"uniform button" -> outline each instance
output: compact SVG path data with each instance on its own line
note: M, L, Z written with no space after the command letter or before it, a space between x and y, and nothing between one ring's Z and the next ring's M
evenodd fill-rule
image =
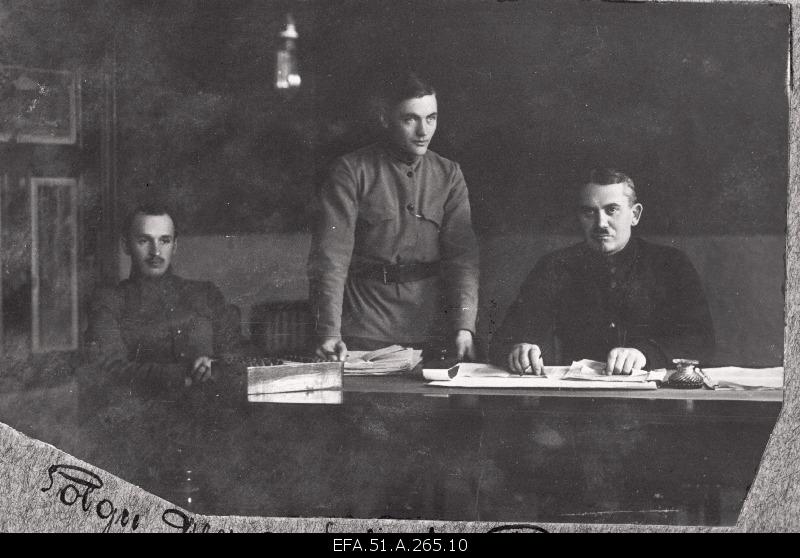
M617 284L617 282L615 281L611 281L610 285L612 289L616 288Z
M181 334L182 332L182 330L181 329L177 329L177 334Z
M407 209L410 211L414 211L415 207L413 203L409 203L407 206Z
M609 326L611 328L615 328L616 326L614 322L611 322Z
M413 177L413 172L408 170L407 175L409 178Z

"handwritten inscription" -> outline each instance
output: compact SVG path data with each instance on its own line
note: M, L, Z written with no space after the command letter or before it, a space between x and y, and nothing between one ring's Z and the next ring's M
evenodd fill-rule
M104 485L102 479L95 473L87 469L72 465L56 464L47 468L48 485L40 488L41 492L48 492L58 487L55 493L60 503L71 508L77 504L82 512L105 522L102 532L110 532L113 526L117 525L122 529L128 528L134 532L139 526L142 515L116 506L112 500L105 498L95 501ZM233 532L232 530L214 529L209 522L200 520L178 508L168 508L162 514L161 519L164 524L183 533ZM488 533L511 532L548 532L544 528L533 524L509 524L493 527ZM334 522L330 521L325 524L325 533L336 532ZM435 529L431 526L427 533L434 533ZM367 533L374 533L374 529L368 528Z
M40 488L41 492L47 492L53 489L57 476L65 481L56 494L62 504L71 507L80 501L80 508L85 514L91 515L93 509L96 517L107 522L101 532L109 532L113 525L117 524L123 529L130 525L130 530L135 531L139 524L140 514L132 514L126 509L119 510L111 500L105 498L100 500L95 504L91 497L93 492L103 487L103 482L98 475L84 468L69 465L57 464L49 467L47 473L50 482L48 486Z
M162 515L162 521L166 524L178 530L183 533L193 533L198 532L202 533L215 532L219 533L228 532L232 533L232 530L227 531L223 529L213 530L208 522L197 523L196 518L190 516L179 509L172 508L164 511Z

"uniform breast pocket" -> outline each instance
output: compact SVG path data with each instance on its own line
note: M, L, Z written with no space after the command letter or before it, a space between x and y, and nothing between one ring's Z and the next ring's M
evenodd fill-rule
M384 251L393 245L398 234L398 221L396 209L375 204L365 204L361 203L359 209L355 233L355 253L368 257L385 257Z
M378 226L386 222L397 218L397 211L396 207L392 207L385 204L375 203L363 203L359 205L358 222L363 225L370 226Z

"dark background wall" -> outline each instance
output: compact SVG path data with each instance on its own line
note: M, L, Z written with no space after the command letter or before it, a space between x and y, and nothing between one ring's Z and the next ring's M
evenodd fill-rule
M790 15L786 6L719 4L456 0L435 2L399 0L338 1L176 0L164 1L45 0L0 2L0 63L59 69L112 68L117 80L118 190L120 208L141 196L165 196L178 203L181 234L221 242L196 244L196 254L209 249L211 261L225 261L225 237L252 235L260 258L289 258L301 281L303 255L267 250L275 238L298 238L290 245L304 247L308 201L329 159L369 140L373 132L369 102L370 85L384 71L411 64L431 75L438 84L441 119L432 149L461 162L470 190L474 219L483 246L516 246L504 261L492 260L482 304L484 315L500 315L534 256L575 231L567 186L596 164L626 168L636 181L646 208L640 232L682 245L688 242L729 330L727 347L748 334L754 339L749 353L769 345L769 365L782 356L782 293L776 282L754 279L784 277L781 253L763 255L763 247L780 252L786 223L788 107L785 92ZM302 88L289 96L272 88L278 35L290 10L297 23ZM95 107L86 105L83 114L85 143L76 160L89 171L96 158ZM239 299L288 297L268 275L229 293ZM82 218L90 225L104 218L94 194L99 178L88 179ZM742 284L719 280L734 270L720 262L738 262ZM747 316L732 314L744 299L751 303ZM98 229L87 226L87 247ZM704 242L729 235L732 242Z
M674 234L784 232L787 170L787 102L784 90L789 11L785 6L538 1L451 0L438 2L400 0L271 2L253 0L51 1L8 2L2 35L7 62L44 67L85 66L104 58L115 44L119 102L119 174L123 203L143 193L165 192L182 203L186 233L240 233L303 229L306 205L316 178L330 158L365 142L370 133L369 87L381 73L405 65L417 66L435 79L440 91L441 124L431 148L462 163L471 191L476 223L483 232L571 232L566 186L598 163L624 168L636 179L648 208L642 232ZM289 97L272 88L278 35L290 10L297 21L302 88Z
M441 128L431 147L462 162L469 185L477 224L486 233L513 231L570 231L574 221L564 222L568 185L598 163L627 169L637 182L649 207L642 232L677 234L784 231L787 172L787 101L784 91L787 43L787 10L777 6L641 4L594 2L398 2L365 12L363 2L332 15L320 32L322 43L337 46L319 51L319 99L333 99L336 108L357 97L372 68L392 66L399 58L419 62L441 85ZM325 104L320 111L323 118L332 109Z

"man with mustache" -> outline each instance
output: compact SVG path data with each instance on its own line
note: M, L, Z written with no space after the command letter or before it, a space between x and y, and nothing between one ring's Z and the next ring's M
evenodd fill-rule
M97 366L84 369L84 380L97 388L106 382L129 385L135 393L162 396L169 392L218 379L218 367L212 365L211 356L236 352L241 346L239 311L235 306L227 305L219 289L210 282L183 279L172 272L172 260L177 251L177 232L171 211L163 205L145 204L134 209L126 219L121 240L124 251L131 257L131 275L113 288L103 287L96 292L91 301L85 338L88 356Z
M671 366L674 358L709 359L715 346L711 316L700 279L688 258L675 248L653 244L630 234L642 217L643 205L637 201L634 181L624 173L610 169L594 170L578 192L578 215L584 238L583 242L549 254L540 260L527 278L491 343L491 361L518 373L542 374L543 365L569 365L572 361L587 358L606 363L606 374L629 374L635 371Z
M337 159L320 191L309 262L310 296L315 328L316 354L327 359L344 360L348 349L372 350L396 343L438 353L444 349L459 359L475 359L473 336L477 311L478 249L471 222L467 188L459 165L431 151L429 146L438 126L438 101L434 87L414 73L405 73L387 81L380 113L383 136L380 141Z

